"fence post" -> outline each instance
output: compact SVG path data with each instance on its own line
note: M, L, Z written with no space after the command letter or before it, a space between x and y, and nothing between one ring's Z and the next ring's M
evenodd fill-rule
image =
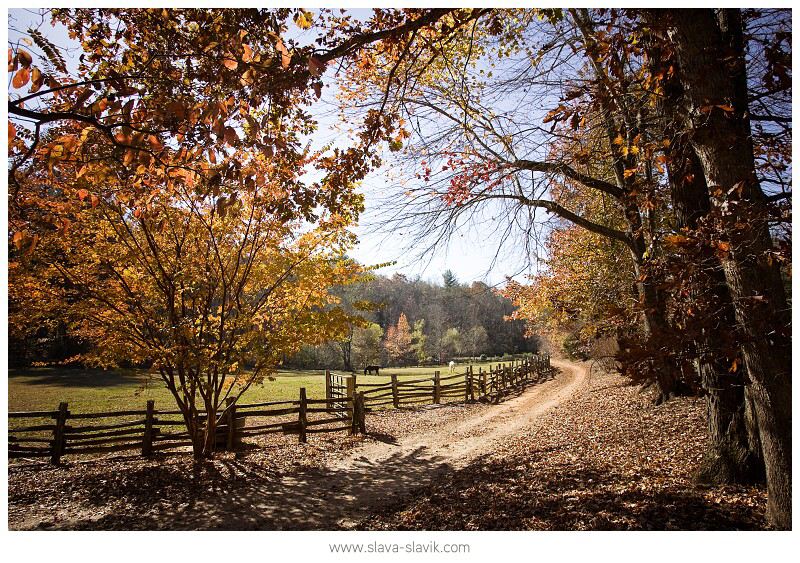
M361 408L360 415L359 430L361 434L366 434L366 424L365 420L366 416L366 402L365 397L363 392L359 392L358 395Z
M433 404L440 404L441 383L440 382L440 371L434 371L433 400Z
M486 393L486 374L482 371L482 367L479 367L479 395L485 397Z
M465 375L465 402L469 402L472 395L472 367L471 365L467 367L467 371Z
M154 400L147 400L145 425L142 449L142 456L150 456L152 453L154 434L154 416L155 412L154 405Z
M301 386L300 390L299 403L300 401L299 410L299 439L300 443L306 443L307 441L306 431L307 421L307 405L306 388Z
M392 373L391 378L392 390L392 394L393 404L394 408L399 408L399 401L397 375Z
M357 392L353 401L353 407L350 434L365 433L365 404L363 392Z
M226 400L226 406L227 410L226 415L228 427L226 446L226 451L232 451L235 449L236 441L236 421L235 416L236 406L233 398L229 397Z
M57 464L60 462L60 458L63 454L65 449L65 431L66 421L69 415L68 406L67 402L61 402L58 409L58 413L56 417L56 423L53 432L53 440L51 448L51 464Z
M325 396L327 401L326 405L328 409L332 408L332 404L331 399L332 399L331 378L331 373L329 369L325 369Z
M348 412L351 423L351 428L350 433L353 435L356 424L357 417L356 400L356 381L355 376L352 375L345 378L346 384L346 393L349 400L347 403Z

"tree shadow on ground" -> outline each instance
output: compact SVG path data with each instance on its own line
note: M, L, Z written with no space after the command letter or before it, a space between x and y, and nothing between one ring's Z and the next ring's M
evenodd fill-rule
M379 442L390 444L398 444L397 437L391 434L380 432L373 431L371 432L367 432L366 436L370 438Z
M369 509L384 503L387 498L404 498L431 478L453 470L439 458L430 456L421 448L411 452L398 453L376 464L365 458L358 458L346 469L300 468L290 473L271 470L257 463L231 458L196 464L187 459L180 463L120 466L115 469L77 477L67 474L59 486L59 494L85 507L57 525L60 529L185 530L327 530L338 529L367 515ZM33 498L27 502L33 504L42 500ZM17 504L25 504L24 500L14 499Z
M482 458L453 474L451 478L418 491L416 497L397 501L376 510L374 514L359 523L359 528L402 530L742 530L763 529L763 511L757 507L714 497L712 489L664 480L662 476L642 474L635 478L609 468L576 463L546 464L541 461L548 452L538 451L535 459L522 464L517 457L506 461Z
M159 381L157 377L142 370L135 370L131 369L110 371L97 369L67 368L60 369L50 368L36 368L38 369L15 370L9 370L9 379L26 378L25 385L46 385L68 387L84 387L88 388L119 387L137 385L142 386L148 383Z

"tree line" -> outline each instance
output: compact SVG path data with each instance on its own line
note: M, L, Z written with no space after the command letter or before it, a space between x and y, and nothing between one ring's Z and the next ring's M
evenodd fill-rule
M390 277L371 275L367 280L334 291L350 311L358 311L363 322L350 328L343 339L312 346L304 346L299 353L283 362L290 367L342 369L359 371L368 365L394 366L413 365L441 365L457 357L497 356L538 350L538 338L528 332L524 321L511 319L516 309L511 301L483 282L461 283L451 270L443 272L441 284L397 274Z

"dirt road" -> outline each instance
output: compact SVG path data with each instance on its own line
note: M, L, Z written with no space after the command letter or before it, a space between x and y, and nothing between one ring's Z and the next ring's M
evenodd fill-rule
M449 417L444 406L440 424L422 431L408 434L391 443L377 441L363 445L321 471L319 483L307 480L308 476L283 479L287 489L306 488L305 495L312 493L312 498L307 497L302 517L293 507L281 506L265 507L275 529L313 528L318 529L349 528L369 512L370 507L398 498L448 472L463 466L479 457L491 454L495 440L524 433L540 415L572 395L588 378L586 367L570 362L553 360L552 364L560 370L553 379L530 387L516 397L484 409L477 417ZM308 521L303 521L303 517L313 517Z

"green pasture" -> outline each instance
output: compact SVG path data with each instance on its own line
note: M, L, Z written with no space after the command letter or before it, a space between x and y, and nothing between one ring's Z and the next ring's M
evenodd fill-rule
M16 369L9 370L8 388L9 394L8 411L55 410L62 401L67 401L71 412L97 412L115 410L144 409L148 400L153 399L157 409L174 408L174 401L158 375L135 369L97 370L47 367ZM279 370L271 379L252 386L242 398L242 403L252 403L295 399L299 398L299 388L306 387L308 398L325 398L324 370ZM389 382L391 374L396 374L402 379L431 377L436 369L444 376L449 375L448 366L430 367L383 368L380 376L358 375L358 380L367 383ZM465 364L456 366L456 373L465 373ZM479 366L488 369L489 362L474 364L476 372Z

